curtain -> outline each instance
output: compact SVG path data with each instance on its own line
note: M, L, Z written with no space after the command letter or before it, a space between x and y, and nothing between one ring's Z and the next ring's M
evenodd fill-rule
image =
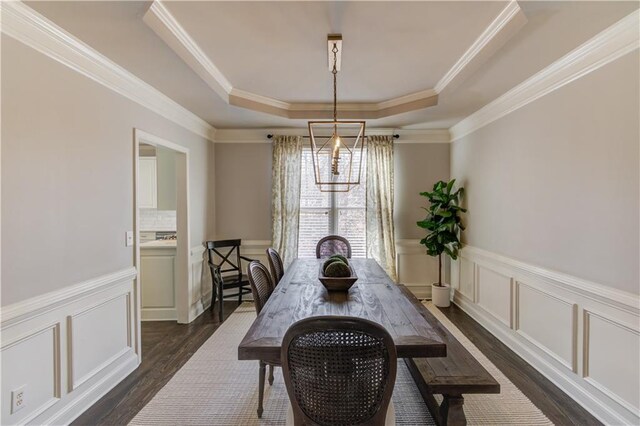
M367 255L378 262L394 281L397 281L396 266L395 233L393 220L394 186L393 136L374 136L367 137L367 156L366 179L367 192L366 203Z
M286 267L297 257L298 247L298 236L300 205L301 171L302 137L298 136L274 136L273 149L272 180L272 244L281 256Z

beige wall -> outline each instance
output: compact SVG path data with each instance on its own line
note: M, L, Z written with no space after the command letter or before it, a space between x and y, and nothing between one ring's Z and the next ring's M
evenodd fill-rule
M133 264L133 249L125 246L125 231L133 229L133 129L138 128L190 148L191 244L196 245L204 239L207 227L208 167L208 151L210 143L91 80L8 37L2 35L2 305L6 305L128 267Z
M272 147L270 143L221 143L215 145L215 185L216 201L215 205L216 231L217 238L241 238L247 240L271 240L271 179Z
M216 233L219 238L241 238L251 240L271 240L271 143L220 143L215 145L216 215ZM449 175L449 144L406 144L398 143L395 148L395 178L396 196L395 200L396 238L401 239L419 239L424 235L414 222L422 219L424 199L418 193L427 190L439 179L447 179Z
M638 50L539 99L452 144L452 175L465 184L467 191L467 229L463 237L468 244L527 262L637 294L639 290L639 97L639 59Z
M425 218L426 212L421 208L427 205L426 198L420 196L419 192L430 191L434 183L439 180L448 180L450 173L450 144L407 144L397 143L394 149L395 197L395 208L394 215L397 239L420 239L427 235L425 231L417 227L416 222Z

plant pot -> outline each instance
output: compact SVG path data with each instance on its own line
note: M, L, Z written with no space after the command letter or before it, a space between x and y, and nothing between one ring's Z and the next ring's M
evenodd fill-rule
M440 307L450 307L450 285L443 283L443 285L439 286L436 284L432 284L432 302L435 306Z

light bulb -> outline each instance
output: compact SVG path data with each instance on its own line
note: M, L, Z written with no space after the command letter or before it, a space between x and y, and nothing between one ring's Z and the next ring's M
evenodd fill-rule
M338 166L340 154L339 155L341 141L340 137L338 135L334 134L334 144L332 156L332 173L334 176L339 175Z

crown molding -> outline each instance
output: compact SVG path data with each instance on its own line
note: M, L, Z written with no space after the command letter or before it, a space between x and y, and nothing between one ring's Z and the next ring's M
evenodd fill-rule
M434 89L437 93L441 93L448 87L454 86L455 80L459 82L466 77L498 49L504 45L509 39L527 23L527 19L520 7L517 1L511 1L500 13L474 42L469 48L449 70L437 83Z
M228 97L233 88L231 84L223 74L207 56L198 45L168 10L160 1L154 1L144 15L143 20L166 44L186 62L189 67L193 70L223 99L228 103Z
M256 111L292 119L333 119L333 103L290 103L233 88L228 98L228 104ZM377 103L339 103L337 109L342 119L375 119L436 105L438 100L438 95L431 89Z
M215 144L268 144L272 141L266 137L269 134L274 134L296 136L308 136L308 128L259 128L255 129L218 129L216 133ZM395 140L395 144L417 144L450 143L450 135L448 129L403 129L381 128L367 129L367 135L388 135L399 134L399 139Z
M333 103L308 103L300 102L292 103L253 93L234 87L163 4L160 0L154 0L144 16L143 21L173 50L226 102L230 105L292 119L330 119L333 115ZM377 119L426 108L437 105L439 93L454 83L458 83L470 75L473 70L487 59L526 23L526 17L516 1L511 1L437 84L435 88L427 89L379 102L341 103L337 107L342 119Z
M11 37L129 99L194 133L210 140L214 138L215 128L156 89L53 23L20 1L1 1L0 6L2 20L1 31Z
M558 89L587 74L639 48L640 44L640 38L638 30L638 23L640 19L640 10L636 10L542 70L496 99L462 120L450 128L452 142L459 139L534 101L539 98Z

